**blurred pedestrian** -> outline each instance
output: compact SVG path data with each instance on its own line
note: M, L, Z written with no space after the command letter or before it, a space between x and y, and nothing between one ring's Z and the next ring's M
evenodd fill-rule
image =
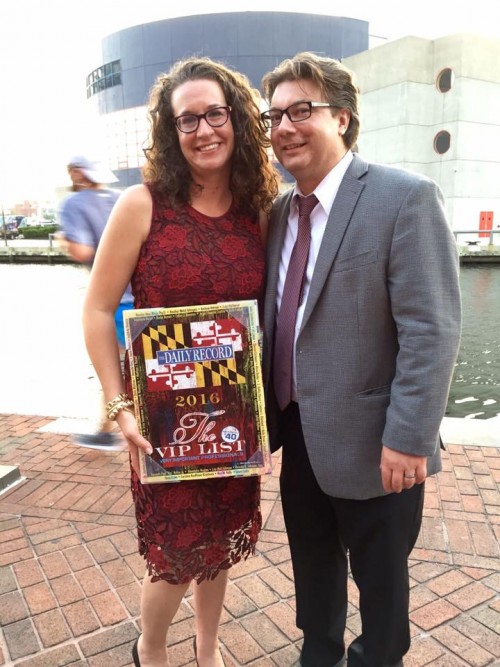
M117 182L115 174L98 161L93 161L83 154L72 158L67 165L68 173L72 182L72 193L63 201L59 213L59 220L61 228L59 237L62 247L76 261L91 269L98 245L112 209L119 196L119 192L104 185ZM102 422L97 433L91 434L75 434L74 439L76 444L96 449L110 450L123 449L125 445L124 441L115 424L107 419L103 404ZM123 311L133 307L133 298L130 285L128 285L115 312L115 322L116 334L121 350L125 347L123 320Z

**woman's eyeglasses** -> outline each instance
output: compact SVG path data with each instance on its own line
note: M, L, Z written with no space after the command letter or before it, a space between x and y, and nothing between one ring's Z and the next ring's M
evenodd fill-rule
M201 120L204 119L210 127L222 127L228 120L231 110L231 106L218 106L220 107L215 107L202 114L183 114L175 118L174 119L177 129L184 133L194 133L198 128Z

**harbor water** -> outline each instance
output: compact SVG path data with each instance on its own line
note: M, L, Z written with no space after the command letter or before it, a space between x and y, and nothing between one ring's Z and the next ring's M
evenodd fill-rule
M99 386L85 349L81 326L81 311L88 275L85 269L71 265L34 265L0 264L0 305L2 316L0 331L0 413L7 413L91 419L99 415ZM446 416L480 420L500 415L500 265L462 265L461 280L464 320L461 348L452 383Z
M451 387L446 415L450 417L462 417L470 419L488 419L500 415L500 265L495 264L483 265L466 264L461 266L461 275L460 279L463 308L463 321L462 338L458 360Z

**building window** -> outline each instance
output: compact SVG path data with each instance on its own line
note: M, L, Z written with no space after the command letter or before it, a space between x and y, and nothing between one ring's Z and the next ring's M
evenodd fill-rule
M103 134L107 139L106 153L111 170L116 170L136 168L141 168L145 162L143 149L149 133L149 126L147 118L147 110L146 106L141 106L118 111L101 116L101 121L104 125Z
M452 88L454 81L454 74L451 68L445 68L438 74L436 82L437 87L439 91L443 93L448 92Z
M105 89L121 84L121 65L119 59L101 66L89 74L86 79L87 97L88 98Z
M450 148L451 140L450 133L446 131L441 131L434 137L434 149L437 153L441 155L447 152Z

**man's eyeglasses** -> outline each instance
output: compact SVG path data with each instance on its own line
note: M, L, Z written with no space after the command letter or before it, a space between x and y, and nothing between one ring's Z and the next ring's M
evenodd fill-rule
M174 118L176 126L182 133L193 133L198 129L200 122L203 118L211 127L222 127L228 120L231 109L229 106L218 106L220 107L215 107L202 114L184 114Z
M294 123L300 122L306 120L311 117L313 107L314 108L335 108L335 105L324 102L303 101L292 104L285 109L272 108L262 113L261 117L268 127L274 128L280 125L283 115L286 114L289 120Z

